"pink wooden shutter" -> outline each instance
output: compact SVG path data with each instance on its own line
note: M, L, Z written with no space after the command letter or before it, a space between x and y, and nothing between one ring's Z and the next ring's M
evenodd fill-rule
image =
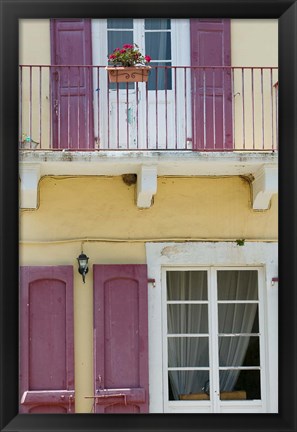
M26 267L20 268L20 413L61 413L74 412L74 374L73 331L73 266L43 267Z
M93 69L85 67L78 68L79 65L92 65L91 42L91 19L53 19L51 22L51 58L52 65L76 65L72 67L52 68L52 81L53 99L52 103L53 111L52 115L53 121L53 145L57 148L70 148L77 149L82 148L94 148L93 120L92 79Z
M193 148L197 150L217 150L232 149L233 144L232 131L232 111L231 72L230 68L211 69L211 66L231 66L230 19L215 19L211 20L197 19L190 19L190 26L191 52L191 65L198 68L192 70L192 102ZM205 65L205 69L201 68Z
M147 269L146 265L94 265L94 279L95 301L94 305L95 349L95 393L98 397L95 404L97 413L148 413L148 336Z

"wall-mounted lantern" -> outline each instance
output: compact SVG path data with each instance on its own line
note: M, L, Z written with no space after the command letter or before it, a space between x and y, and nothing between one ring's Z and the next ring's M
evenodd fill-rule
M85 276L88 272L88 263L89 257L87 257L82 251L81 253L77 258L78 263L79 267L78 268L78 272L82 275L83 283L85 283Z

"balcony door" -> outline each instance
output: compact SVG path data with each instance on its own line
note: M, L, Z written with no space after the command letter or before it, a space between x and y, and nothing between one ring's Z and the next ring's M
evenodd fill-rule
M56 149L76 149L74 150L93 148L94 144L93 107L92 84L92 70L86 66L92 65L91 44L91 19L52 19L51 24L51 93L52 109L51 113L52 117L52 146Z
M141 131L139 121L143 115L142 110L141 97L145 87L145 83L111 83L107 82L107 103L108 111L107 122L103 125L104 135L102 146L107 148L134 149L140 146L141 137L140 139ZM140 38L136 36L137 29L134 29L134 19L107 19L107 27L106 31L107 43L107 49L106 58L116 47L121 47L125 44L132 44ZM104 98L101 102L104 104Z
M185 128L180 126L184 123L185 115L178 111L184 110L185 102L185 95L177 104L177 96L179 92L183 93L183 88L180 84L184 78L184 71L177 71L171 68L178 63L176 54L177 22L186 20L154 19L109 19L105 20L93 20L93 54L94 64L107 65L107 56L116 48L126 44L136 43L142 53L151 56L151 70L148 83L108 83L106 72L100 68L100 78L97 72L94 73L94 83L99 92L95 105L94 121L95 127L95 136L100 136L99 148L138 149L172 149L185 146L186 137ZM179 37L186 37L186 33L180 32Z

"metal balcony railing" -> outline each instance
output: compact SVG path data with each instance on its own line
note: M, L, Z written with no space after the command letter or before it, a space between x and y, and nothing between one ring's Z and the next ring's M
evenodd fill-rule
M104 66L90 66L74 65L64 66L22 65L19 69L19 145L21 149L38 150L135 150L244 151L259 151L272 152L278 150L278 69L273 67L226 67L152 66L148 83L109 83L107 73Z

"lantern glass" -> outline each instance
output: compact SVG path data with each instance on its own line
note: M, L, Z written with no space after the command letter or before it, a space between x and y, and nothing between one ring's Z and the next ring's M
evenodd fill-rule
M80 271L81 270L86 270L88 266L88 259L89 259L85 254L81 253L77 259L78 261Z

